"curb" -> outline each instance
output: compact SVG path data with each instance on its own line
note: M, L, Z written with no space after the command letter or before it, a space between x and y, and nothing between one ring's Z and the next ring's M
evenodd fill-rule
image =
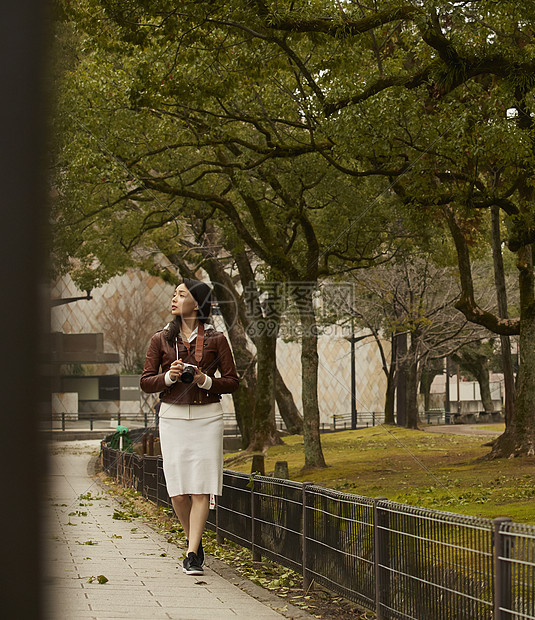
M88 440L102 440L114 430L98 429L92 431L90 430L85 431L81 430L45 430L39 431L45 436L46 440L53 441L65 441Z
M99 455L91 457L87 465L87 475L92 478L95 478L100 469L99 465L100 457ZM100 483L100 479L98 479L99 485Z
M209 555L209 568L228 581L257 600L280 614L284 617L294 620L313 620L315 617L307 612L291 604L286 602L275 594L256 584L241 575L233 568L217 558Z

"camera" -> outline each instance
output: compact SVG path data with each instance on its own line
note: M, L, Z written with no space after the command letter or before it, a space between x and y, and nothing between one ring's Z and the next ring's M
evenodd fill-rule
M185 363L182 373L180 377L181 382L188 384L193 382L195 374L197 367L193 365Z

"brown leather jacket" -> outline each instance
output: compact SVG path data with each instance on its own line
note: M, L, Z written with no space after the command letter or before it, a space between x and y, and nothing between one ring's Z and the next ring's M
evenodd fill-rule
M239 381L231 349L224 334L208 328L204 335L203 352L200 364L195 361L195 339L191 344L189 353L182 341L178 338L178 357L187 363L200 367L202 372L212 377L212 385L209 390L200 389L195 383L185 384L179 380L168 388L165 383L165 375L170 368L172 362L177 359L177 353L175 347L170 345L165 337L165 330L158 331L151 339L147 353L143 372L140 381L141 389L145 392L150 393L161 392L160 397L163 402L171 404L205 404L219 402L220 394L235 392L239 386ZM219 369L220 377L215 377L215 371Z

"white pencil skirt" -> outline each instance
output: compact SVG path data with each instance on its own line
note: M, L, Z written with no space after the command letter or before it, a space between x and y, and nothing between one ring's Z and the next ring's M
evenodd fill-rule
M166 481L167 490L170 497L178 495L206 494L221 495L223 478L223 415L193 419L160 418L159 423L160 442L163 460L163 468Z

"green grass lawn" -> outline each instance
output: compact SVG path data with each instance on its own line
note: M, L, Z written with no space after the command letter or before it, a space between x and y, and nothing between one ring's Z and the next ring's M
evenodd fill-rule
M484 445L492 436L466 436L416 431L390 426L378 426L361 430L322 434L322 445L328 468L304 473L303 436L289 436L284 439L284 445L270 448L265 459L266 473L273 472L276 460L287 461L291 480L310 481L323 486L354 494L370 497L384 496L393 501L440 510L492 518L505 515L517 522L535 523L535 458L521 458L489 461L481 460L491 449ZM227 456L225 466L236 471L250 472L250 459L233 461L242 452ZM497 429L497 435L503 430L503 425L486 425L485 429Z

